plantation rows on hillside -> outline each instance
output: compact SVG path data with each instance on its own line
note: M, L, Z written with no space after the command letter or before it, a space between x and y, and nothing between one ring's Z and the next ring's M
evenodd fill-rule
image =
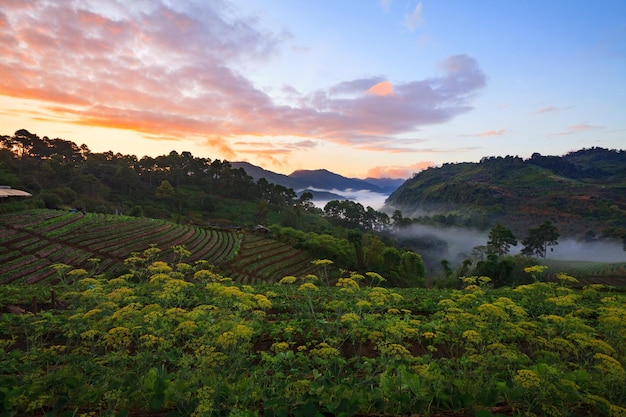
M55 278L56 272L52 264L66 264L76 268L82 268L91 273L111 272L115 268L120 268L122 261L132 253L142 251L152 245L166 252L165 259L173 261L179 256L171 248L182 247L191 253L189 261L205 261L219 268L224 273L245 283L276 281L287 275L305 275L314 271L310 256L289 246L260 236L233 230L179 225L167 221L123 216L38 209L0 215L0 284L23 282L30 284Z

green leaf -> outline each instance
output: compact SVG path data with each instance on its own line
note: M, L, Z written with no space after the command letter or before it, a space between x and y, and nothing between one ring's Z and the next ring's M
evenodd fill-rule
M69 389L75 389L79 387L80 385L80 381L76 378L67 376L60 379L63 385Z

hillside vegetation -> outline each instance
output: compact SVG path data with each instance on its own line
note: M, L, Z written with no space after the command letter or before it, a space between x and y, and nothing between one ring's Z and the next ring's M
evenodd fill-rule
M467 224L483 228L487 228L498 223L505 224L518 235L548 219L555 224L562 236L582 237L586 234L590 236L621 237L626 236L626 152L599 148L592 148L569 153L561 157L535 154L527 161L515 156L483 158L479 163L444 164L440 167L430 168L415 175L391 194L386 203L387 208L399 209L406 215L416 216L437 214L457 216Z

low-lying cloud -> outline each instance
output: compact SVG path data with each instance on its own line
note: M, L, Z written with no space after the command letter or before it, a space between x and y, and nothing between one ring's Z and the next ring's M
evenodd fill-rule
M364 208L371 207L376 210L380 210L384 205L385 200L388 198L389 194L379 193L366 190L354 190L350 189L346 190L331 189L331 190L312 188L308 188L314 191L328 192L342 196L344 198L321 199L323 198L314 199L313 202L317 207L322 208L330 201L335 200L351 200L360 203Z

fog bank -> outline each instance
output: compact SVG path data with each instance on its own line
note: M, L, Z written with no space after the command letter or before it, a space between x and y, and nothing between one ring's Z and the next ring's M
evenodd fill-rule
M563 260L582 261L613 262L626 262L626 253L623 249L621 242L613 241L602 241L582 242L571 239L559 239L558 244L553 250L548 252L547 258Z
M385 201L389 195L389 194L378 193L367 190L355 190L349 189L345 190L331 189L324 189L308 188L314 191L320 191L333 193L342 196L344 200L351 200L360 203L364 208L371 207L376 210L380 210L383 206ZM316 207L323 209L328 202L337 199L313 199L312 201Z

